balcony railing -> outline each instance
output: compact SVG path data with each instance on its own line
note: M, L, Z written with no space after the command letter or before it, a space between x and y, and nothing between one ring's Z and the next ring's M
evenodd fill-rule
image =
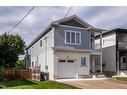
M95 50L100 50L100 43L94 43L93 45L92 43L92 48L90 49Z
M118 44L118 49L127 49L127 41L119 41Z

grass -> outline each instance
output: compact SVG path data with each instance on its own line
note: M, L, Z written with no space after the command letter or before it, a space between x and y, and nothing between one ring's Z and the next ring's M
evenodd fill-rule
M127 82L127 77L117 77L114 79L121 81Z
M3 86L10 89L77 89L77 87L76 87L62 83L57 82L53 81L42 81L28 80L8 80L10 81L6 81L5 83L1 83L0 84L2 84L2 86Z

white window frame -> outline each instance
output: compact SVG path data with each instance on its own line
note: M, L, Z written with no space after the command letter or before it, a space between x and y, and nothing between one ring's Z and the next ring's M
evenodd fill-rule
M65 30L65 44L70 44L77 45L81 45L81 32L77 31ZM73 43L71 42L72 38L71 40L71 34L72 32L75 33L75 43ZM66 37L66 33L69 32L70 32L70 42L67 42ZM76 33L79 33L79 43L76 43Z

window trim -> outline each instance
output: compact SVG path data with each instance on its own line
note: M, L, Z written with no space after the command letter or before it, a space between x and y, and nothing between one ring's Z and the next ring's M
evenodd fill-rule
M65 30L65 44L80 45L81 45L81 32L77 31L67 30ZM71 40L72 40L71 35L72 32L75 33L75 43L71 43L73 42ZM70 38L70 42L67 42L66 38L68 38L66 36L67 32L70 32ZM79 33L79 43L76 43L76 33Z

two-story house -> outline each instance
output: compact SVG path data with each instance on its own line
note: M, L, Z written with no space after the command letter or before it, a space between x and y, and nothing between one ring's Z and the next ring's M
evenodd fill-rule
M102 58L104 66L103 72L104 71L106 75L110 76L119 75L126 76L127 74L127 29L123 29L117 28L119 29L114 29L110 31L106 32L102 34ZM96 38L96 41L94 42L98 43L100 38L98 35Z
M101 39L102 35L102 31L104 31L105 30L95 28L77 16L75 15L72 16L63 18L59 20L53 22L43 31L26 47L27 59L27 67L31 68L38 67L40 68L41 72L45 72L49 73L49 78L50 80L54 80L60 78L79 78L84 76L88 76L92 73L98 72L102 73L102 62L101 45L102 41ZM99 43L98 45L100 49L96 51L95 48L95 37L96 35L100 35ZM97 63L95 62L99 59L99 62Z

